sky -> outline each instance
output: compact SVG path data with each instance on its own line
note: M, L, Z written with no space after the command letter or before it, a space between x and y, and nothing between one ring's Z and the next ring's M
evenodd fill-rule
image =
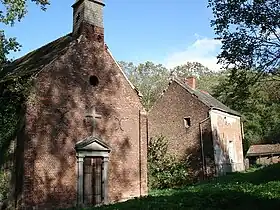
M137 64L149 61L162 64L169 68L189 62L199 62L211 69L216 70L219 68L216 58L221 45L219 41L214 40L215 35L213 30L210 26L210 21L212 18L212 12L210 8L207 8L208 0L104 0L106 5L104 9L104 18L105 40L110 50L118 61L125 61ZM14 53L10 56L14 59L19 57L56 39L72 31L72 18L73 12L71 6L76 0L51 0L51 4L44 13L40 7L30 1L28 4L28 13L24 19L12 27L4 27L7 35L11 37L17 37L22 47L20 52Z

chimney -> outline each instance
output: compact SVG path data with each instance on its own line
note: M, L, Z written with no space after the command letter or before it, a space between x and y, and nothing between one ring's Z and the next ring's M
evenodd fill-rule
M196 87L196 78L194 76L190 76L190 77L185 78L185 84L192 88L193 89L197 88Z
M76 0L76 1L72 7L73 7L73 35L80 35L84 29L85 27L93 29L95 31L91 31L91 33L98 33L104 37L103 15L103 8L105 5L102 0Z

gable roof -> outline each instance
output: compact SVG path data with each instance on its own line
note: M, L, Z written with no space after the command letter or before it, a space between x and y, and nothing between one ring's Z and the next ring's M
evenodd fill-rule
M133 89L134 89L139 97L142 97L143 96L141 92L133 85L127 76L122 68L119 64L115 59L111 52L110 51L107 45L106 44L106 48L109 55L116 64L118 68L121 72L125 79L129 84L132 88Z
M35 50L16 60L9 64L5 65L2 71L0 71L0 83L5 82L19 76L26 76L40 71L44 67L51 62L65 53L72 40L73 40L71 34L62 37L42 47Z
M239 116L241 116L241 114L231 109L215 98L208 93L203 92L197 89L193 89L191 88L186 84L175 78L171 80L175 82L187 91L196 97L197 97L197 99L207 106L207 107L222 111L227 113Z
M68 47L70 47L73 40L72 33L70 33L35 50L25 55L9 64L5 65L2 71L0 71L0 83L2 83L11 80L20 76L27 76L35 74L44 68L48 64L55 60L62 55L67 51ZM118 63L114 58L109 49L105 43L106 51L116 64L118 68L121 72L126 80L129 84L133 90L135 90L138 96L142 98L142 95L138 89L132 84Z
M276 154L280 154L280 144L264 144L260 145L251 145L248 151L247 152L246 156L254 156L265 155Z

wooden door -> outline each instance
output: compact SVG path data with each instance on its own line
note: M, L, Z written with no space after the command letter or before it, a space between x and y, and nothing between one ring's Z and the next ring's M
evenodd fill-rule
M89 206L93 205L97 205L101 203L103 198L102 197L102 158L98 158L86 157L84 160L84 204Z

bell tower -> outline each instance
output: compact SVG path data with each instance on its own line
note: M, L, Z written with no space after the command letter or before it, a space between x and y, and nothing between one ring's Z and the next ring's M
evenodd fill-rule
M100 38L100 34L103 38L104 36L103 15L103 8L105 5L102 0L76 0L75 4L71 7L73 7L73 35L76 36L81 34L85 28L89 29L89 28L93 29L92 33L98 33L99 35L99 40Z

